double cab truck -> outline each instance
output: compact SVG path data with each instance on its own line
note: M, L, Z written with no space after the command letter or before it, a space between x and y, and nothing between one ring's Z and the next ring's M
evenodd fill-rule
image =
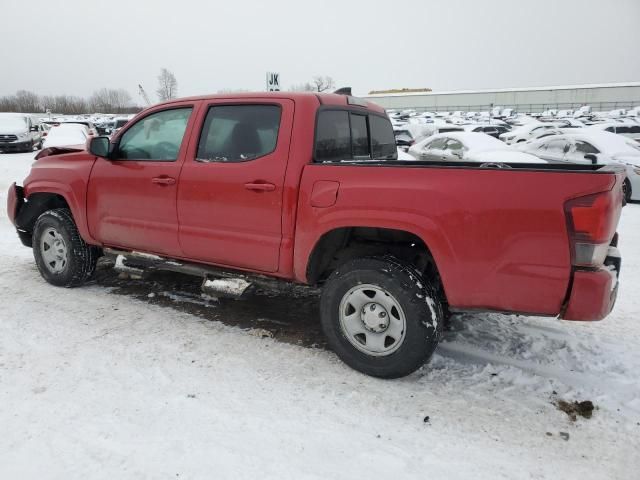
M440 340L447 315L457 311L499 311L587 321L600 320L612 310L617 294L620 263L616 230L621 210L624 171L611 166L403 161L398 160L393 129L384 109L349 95L275 92L194 97L158 104L138 114L112 138L96 137L77 147L44 149L21 186L10 187L7 210L23 244L32 248L42 278L56 286L77 287L91 278L100 255L113 256L117 268L146 272L159 268L203 276L203 288L215 288L226 281L241 291L264 282L286 281L321 287L320 319L330 346L348 365L366 374L388 378L405 376L427 362Z

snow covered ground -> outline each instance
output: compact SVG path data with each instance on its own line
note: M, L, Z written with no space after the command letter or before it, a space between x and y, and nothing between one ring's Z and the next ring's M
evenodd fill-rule
M366 377L344 366L331 351L289 344L184 312L179 308L156 306L96 284L73 290L53 288L39 277L30 250L21 246L1 207L0 219L0 479L254 478L337 479L383 478L478 479L637 479L640 463L640 303L640 205L630 205L623 210L620 245L623 256L620 297L613 314L601 323L571 323L548 319L482 314L457 317L429 366L402 380L386 381ZM0 204L5 205L8 184L26 176L32 154L0 154ZM572 421L553 404L558 400L592 400L597 407L592 418Z

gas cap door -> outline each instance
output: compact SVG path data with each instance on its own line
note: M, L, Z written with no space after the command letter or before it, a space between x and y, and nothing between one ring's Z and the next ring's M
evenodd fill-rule
M310 199L311 207L324 208L333 206L336 202L340 185L338 181L320 180L314 183Z

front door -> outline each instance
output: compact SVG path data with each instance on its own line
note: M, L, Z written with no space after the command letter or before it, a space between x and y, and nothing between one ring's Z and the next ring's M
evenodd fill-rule
M93 168L88 186L87 205L89 229L93 237L110 246L174 256L181 256L178 239L178 224L176 204L176 195L180 170L188 142L185 133L192 130L187 128L194 106L177 104L168 109L156 110L138 120L124 131L116 142L113 159L98 158Z
M293 101L285 99L265 99L237 100L228 99L210 103L200 114L201 131L197 145L193 145L185 161L180 178L177 203L180 228L180 243L186 257L202 262L270 272L277 271L282 233L282 208L285 176L293 118Z

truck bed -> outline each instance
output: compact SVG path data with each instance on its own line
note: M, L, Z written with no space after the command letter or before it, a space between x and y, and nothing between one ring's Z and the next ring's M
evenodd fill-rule
M554 316L560 314L569 292L573 274L565 204L569 199L619 188L623 178L623 167L595 165L559 164L510 164L510 168L493 168L470 162L442 163L410 161L312 163L304 168L300 192L313 192L318 181L339 183L335 204L327 208L313 208L304 196L300 195L295 254L296 272L304 268L304 262L313 245L328 229L343 226L377 226L411 232L424 241L438 267L448 302L452 308L492 310Z

